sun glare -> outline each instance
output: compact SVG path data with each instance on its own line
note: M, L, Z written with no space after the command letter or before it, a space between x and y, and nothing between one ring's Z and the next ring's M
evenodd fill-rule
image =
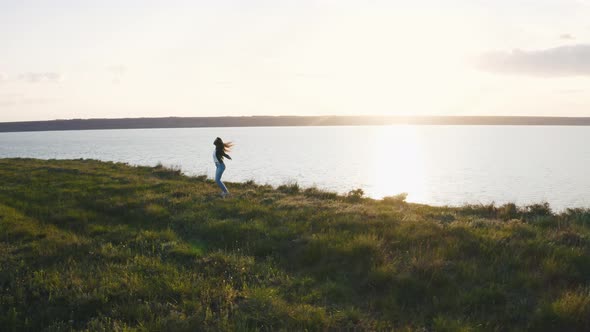
M422 151L417 130L415 126L384 126L374 128L374 142L376 142L373 152L373 158L369 176L375 185L370 190L370 195L374 197L382 197L390 195L394 192L400 193L407 192L409 201L419 202L424 200L427 194L426 187L424 181L426 168L424 164L423 151Z

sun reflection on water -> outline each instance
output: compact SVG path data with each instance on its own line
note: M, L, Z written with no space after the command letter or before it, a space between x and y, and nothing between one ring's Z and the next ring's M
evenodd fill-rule
M373 185L367 190L369 195L373 197L380 197L389 196L393 193L408 192L408 201L417 202L427 202L428 194L425 182L427 168L425 162L424 150L421 144L420 137L416 126L384 126L382 127L375 127L372 133L372 160L369 177Z

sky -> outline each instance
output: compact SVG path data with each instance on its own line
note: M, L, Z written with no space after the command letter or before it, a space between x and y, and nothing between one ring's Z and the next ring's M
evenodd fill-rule
M401 115L406 116L441 115L590 116L590 0L248 0L183 1L117 0L88 1L84 0L0 0L0 122L64 119L187 116L312 115Z

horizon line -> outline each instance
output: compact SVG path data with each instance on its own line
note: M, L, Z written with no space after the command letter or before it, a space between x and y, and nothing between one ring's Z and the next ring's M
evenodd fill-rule
M229 116L207 117L159 117L70 119L11 122L0 122L0 132L25 132L83 130L134 129L180 128L247 127L344 126L376 126L399 125L513 125L529 126L533 125L542 126L590 126L590 117L510 116L381 116L355 116L351 115L332 116Z

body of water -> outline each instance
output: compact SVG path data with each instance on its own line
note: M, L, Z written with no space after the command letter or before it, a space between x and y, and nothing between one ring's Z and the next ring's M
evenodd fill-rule
M590 141L590 127L525 126L360 126L356 127L269 127L154 129L0 133L0 157L28 157L46 159L71 159L86 158L130 163L136 165L154 165L158 163L180 166L187 175L214 175L213 152L213 140L218 136L235 143L224 177L225 181L240 181L253 180L258 183L275 185L296 182L305 187L312 186L342 193L361 187L368 196L377 198L408 192L408 201L439 205L458 205L466 203L513 202L521 205L546 201L556 210L572 207L590 207L590 148L586 143Z

